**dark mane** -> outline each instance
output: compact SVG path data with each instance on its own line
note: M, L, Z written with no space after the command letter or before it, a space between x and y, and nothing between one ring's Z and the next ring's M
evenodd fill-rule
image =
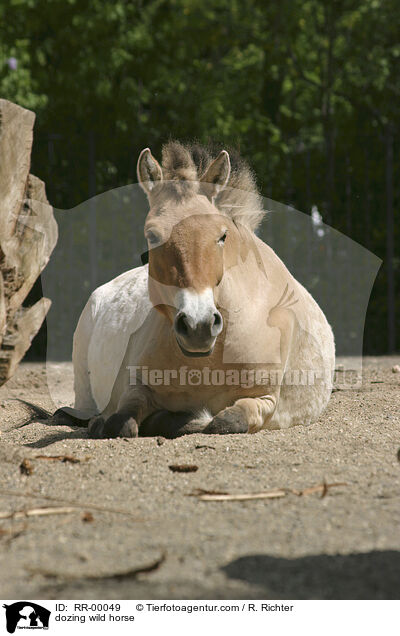
M262 206L262 200L257 188L255 177L247 162L235 151L229 148L229 153L231 164L231 174L227 185L214 200L216 207L223 213L228 215L236 222L240 223L253 231L257 228L265 213ZM199 182L212 162L223 148L217 149L201 145L197 143L185 144L175 141L170 141L162 147L162 166L165 181L174 181L182 195L197 192Z

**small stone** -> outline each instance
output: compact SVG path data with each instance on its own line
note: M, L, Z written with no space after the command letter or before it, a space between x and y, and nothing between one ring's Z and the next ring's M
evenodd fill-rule
M392 372L395 373L400 373L400 365L394 365L392 368Z

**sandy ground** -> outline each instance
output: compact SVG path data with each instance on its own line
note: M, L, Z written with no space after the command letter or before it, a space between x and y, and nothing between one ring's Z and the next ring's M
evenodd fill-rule
M261 598L272 599L339 599L400 598L400 466L397 455L400 445L399 421L400 375L390 371L400 358L366 358L361 388L336 391L320 420L311 427L234 436L189 436L175 440L149 439L88 440L85 428L58 427L38 422L17 428L25 414L24 406L14 399L22 398L52 410L43 364L21 364L17 374L0 391L0 597L4 599L86 598L149 599ZM346 482L329 490L323 498L320 491L300 496L290 493L278 499L239 501L203 501L192 495L197 489L235 493L249 493L285 488L299 490L324 483ZM53 386L70 387L71 365L64 363L50 366ZM64 512L56 515L4 518L7 513L45 507L65 507ZM174 473L168 467L173 464L194 464L199 470L189 473ZM81 461L43 460L43 456L68 455ZM65 403L71 402L70 389L65 389Z

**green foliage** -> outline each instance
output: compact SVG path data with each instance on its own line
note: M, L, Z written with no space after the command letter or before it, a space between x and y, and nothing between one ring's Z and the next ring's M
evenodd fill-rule
M263 194L308 212L316 204L324 219L385 259L385 217L386 193L385 134L390 128L394 141L394 174L398 173L400 70L400 45L398 35L400 8L399 0L282 0L276 2L261 0L212 0L206 3L199 0L78 0L4 0L0 6L0 95L37 112L34 170L47 182L52 203L58 207L70 208L94 193L89 183L89 134L95 141L97 192L135 181L135 161L142 147L150 146L157 156L168 137L220 140L221 144L237 145L254 167ZM383 270L372 299L367 338L369 351L385 351L384 325L386 318L386 284ZM394 215L399 220L399 179L394 180ZM17 70L9 68L10 57L17 59ZM398 283L399 255L393 261ZM395 246L399 246L397 221Z

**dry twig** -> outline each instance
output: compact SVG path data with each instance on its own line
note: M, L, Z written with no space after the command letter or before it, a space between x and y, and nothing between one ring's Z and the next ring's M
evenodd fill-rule
M285 497L287 493L283 490L274 490L276 491L260 492L256 493L240 494L206 494L198 495L199 499L203 501L243 501L259 499L271 499Z
M99 574L80 576L71 576L58 572L53 572L40 569L26 568L32 574L38 574L46 578L57 579L55 578L71 581L94 581L115 580L119 580L121 581L133 578L141 574L149 573L158 569L163 564L166 559L166 554L164 551L156 560L147 565L146 565L121 572L106 574Z
M80 463L82 460L78 458L72 456L66 455L57 455L53 456L43 455L37 455L33 458L36 459L52 461L60 461L64 463ZM91 458L88 456L86 457L85 457L83 461L87 461Z
M132 517L137 521L139 520L132 512L121 509L110 508L97 504L76 502L62 499L57 497L47 496L40 493L31 492L19 493L21 492L5 489L0 489L0 496L22 497L25 498L41 499L58 503L62 503L75 508L87 510L88 509L96 510L109 513L126 515Z
M195 472L199 469L197 465L187 464L180 464L182 465L176 464L178 465L169 465L169 469L173 472L187 473L191 472Z
M35 508L22 510L11 512L0 512L0 519L17 519L36 516L44 516L62 514L68 514L77 512L79 510L75 507L45 507L41 508Z
M341 486L347 486L348 484L344 482L327 484L325 482L322 484L310 487L300 490L285 488L268 491L252 493L244 493L232 494L214 491L210 491L199 489L192 492L190 496L196 496L203 501L242 501L262 499L273 499L282 498L289 494L292 494L299 497L304 496L318 492L321 492L321 498L325 497L330 488Z
M227 495L228 493L224 491L208 490L200 488L197 488L187 495L190 496L194 496L199 497L203 495Z
M195 446L195 450L202 449L210 449L215 450L217 449L213 446L205 444L198 444Z

